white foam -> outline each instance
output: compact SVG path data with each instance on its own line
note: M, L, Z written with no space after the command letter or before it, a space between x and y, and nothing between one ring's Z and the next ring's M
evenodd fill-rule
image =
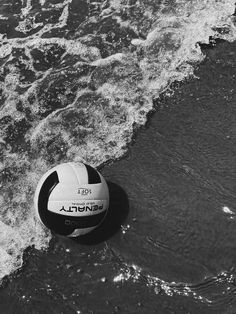
M69 4L72 3L72 0L65 0L63 4L64 6L62 13L59 19L60 27L61 28L65 26L66 24L67 26L67 22L69 14Z
M44 6L44 5L46 2L46 0L39 0L40 5L43 6Z
M227 214L234 215L236 214L228 207L226 206L223 206L222 211Z
M101 58L96 60L91 63L91 65L98 66L102 66L111 64L116 61L122 61L123 58L125 58L125 54L121 53L118 53L111 55L105 58Z

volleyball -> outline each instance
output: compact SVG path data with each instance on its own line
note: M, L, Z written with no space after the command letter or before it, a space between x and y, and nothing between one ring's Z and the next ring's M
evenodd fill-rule
M75 237L89 233L100 225L105 218L109 205L109 192L107 184L103 176L96 170L92 167L84 163L76 163L70 162L58 165L47 172L43 175L38 184L35 192L34 203L36 214L40 221L49 229L57 234L71 237Z

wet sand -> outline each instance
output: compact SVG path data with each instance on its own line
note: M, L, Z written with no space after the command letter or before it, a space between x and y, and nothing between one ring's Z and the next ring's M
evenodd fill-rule
M7 279L0 293L0 307L2 313L182 313L236 313L235 295L236 279L235 275L236 255L236 209L235 202L236 180L236 57L236 43L231 44L222 42L215 48L203 47L207 57L195 73L200 78L174 84L175 93L171 96L164 96L156 101L156 112L151 114L146 127L138 131L125 158L104 167L100 170L109 182L112 196L110 212L104 224L93 235L77 241L54 236L48 252L39 252L31 248L25 253L25 264L22 270ZM173 292L171 296L159 285L147 285L148 276L156 277L168 283L175 282L181 291L181 283L185 283L197 294L190 293L186 296ZM134 265L142 269L142 276L135 280L135 271L129 280L122 280L118 276L126 271L127 265Z

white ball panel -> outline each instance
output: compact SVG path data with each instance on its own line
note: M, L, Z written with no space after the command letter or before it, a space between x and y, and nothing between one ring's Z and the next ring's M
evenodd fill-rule
M74 171L75 174L77 178L79 184L87 184L88 182L88 174L86 166L82 163L74 163L73 162L69 163L69 164Z
M75 184L75 185L79 183L78 182L77 176L74 170L70 165L71 164L68 163L64 164L58 165L55 169L57 172L59 180L59 182L72 185Z
M104 195L104 198L108 198L109 200L109 191L107 183L103 176L98 172L101 179L101 186L104 188L100 191L101 195Z

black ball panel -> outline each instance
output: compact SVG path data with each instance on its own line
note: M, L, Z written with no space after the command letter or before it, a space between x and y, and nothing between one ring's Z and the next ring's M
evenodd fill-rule
M101 179L98 172L92 167L86 164L84 164L87 170L88 174L88 183L91 184L101 183Z

